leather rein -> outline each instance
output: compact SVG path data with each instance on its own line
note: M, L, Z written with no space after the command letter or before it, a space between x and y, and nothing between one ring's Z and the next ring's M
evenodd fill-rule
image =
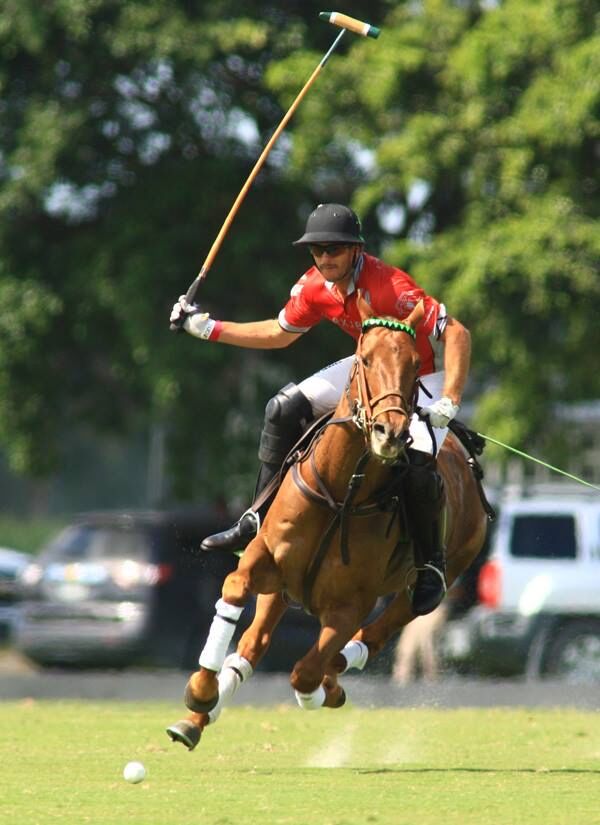
M381 326L406 333L415 338L415 331L406 324L386 319L372 318L364 322L358 344L354 364L345 391L353 415L337 418L330 418L313 436L303 454L292 467L292 475L294 482L306 498L330 509L334 514L310 563L303 582L303 603L309 608L313 586L336 529L340 528L340 548L342 564L350 565L350 556L348 538L350 516L365 516L388 509L394 510L387 531L388 536L401 501L400 488L402 474L398 472L386 486L376 492L370 501L355 506L354 501L365 478L365 468L371 456L370 439L377 418L387 412L397 411L409 421L416 402L417 384L410 404L397 389L386 390L371 398L362 348L364 334L372 327ZM360 456L350 477L343 502L336 500L328 489L317 469L315 456L316 446L328 426L353 423L363 435L365 440L365 450ZM314 490L303 478L301 472L301 459L308 457L318 490ZM390 397L399 399L400 403L387 405L377 410L382 401ZM352 401L350 394L353 383L356 383L357 397ZM397 465L401 463L397 459L390 463ZM404 448L411 442L408 436Z

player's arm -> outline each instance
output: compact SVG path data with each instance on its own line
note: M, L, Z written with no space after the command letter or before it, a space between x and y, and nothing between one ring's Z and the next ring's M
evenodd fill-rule
M261 349L274 349L287 347L300 337L302 333L294 333L284 330L276 318L263 321L240 323L225 321L221 322L221 328L218 338L219 342L242 347Z
M471 337L467 328L454 318L449 317L440 339L444 344L444 361L445 379L443 395L450 398L454 405L460 405L469 372L471 351Z
M303 334L284 330L277 319L271 319L260 321L242 323L212 319L209 314L203 311L196 305L187 303L183 295L174 306L170 318L171 327L182 328L191 335L202 340L216 341L240 347L260 349L273 349L287 347Z

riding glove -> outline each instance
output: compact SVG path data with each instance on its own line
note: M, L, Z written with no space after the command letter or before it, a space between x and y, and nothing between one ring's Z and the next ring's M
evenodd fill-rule
M428 416L432 426L438 428L446 428L450 420L454 419L460 409L459 405L455 405L449 397L445 396L427 406L422 408L422 412Z
M217 324L215 320L211 319L209 313L202 312L199 306L195 304L189 304L186 300L185 296L180 296L179 300L174 304L170 317L170 324L180 326L182 317L186 317L183 323L183 328L192 335L203 340L208 340L211 336Z

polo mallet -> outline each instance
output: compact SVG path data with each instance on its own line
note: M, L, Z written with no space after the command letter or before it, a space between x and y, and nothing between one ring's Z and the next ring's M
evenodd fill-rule
M193 303L199 285L206 277L229 229L247 193L262 167L269 153L306 94L315 81L347 30L366 37L378 38L381 29L338 12L321 12L318 17L342 29L329 49L323 57L291 105L263 150L244 185L235 200L197 276L187 291L185 299L188 304ZM178 330L183 324L184 317L180 323L171 324L171 329Z

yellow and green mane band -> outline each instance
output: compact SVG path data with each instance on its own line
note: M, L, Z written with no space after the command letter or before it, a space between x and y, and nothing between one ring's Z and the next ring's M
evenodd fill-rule
M405 332L415 339L416 339L416 331L410 326L401 322L383 318L370 318L362 322L362 331L364 332L368 329L374 327L384 327L392 330Z

